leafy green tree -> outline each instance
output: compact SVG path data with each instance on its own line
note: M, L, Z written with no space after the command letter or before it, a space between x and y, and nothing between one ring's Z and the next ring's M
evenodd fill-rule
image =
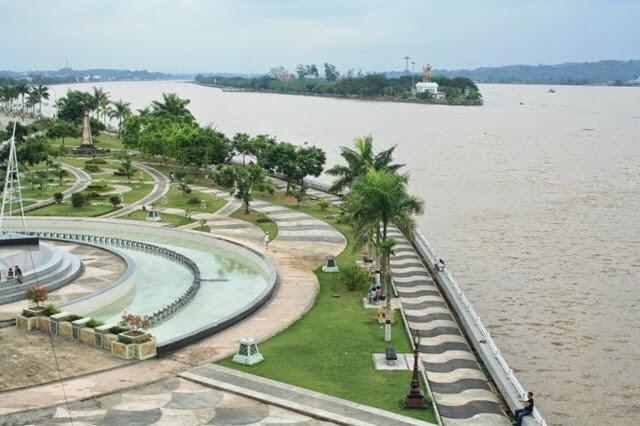
M405 165L393 163L393 155L396 145L377 154L374 153L372 136L369 135L364 137L355 139L353 144L355 148L341 147L341 155L347 164L345 165L336 165L326 171L330 175L338 177L332 186L330 190L335 192L339 192L350 186L353 181L367 173L370 168L377 170L386 170L394 173Z
M304 178L307 176L311 176L318 177L323 172L326 159L326 154L321 148L314 146L303 146L296 149L296 162L298 171L297 176L300 180L300 186L304 188Z
M259 165L251 164L246 166L226 165L219 165L213 176L216 183L224 187L231 188L230 193L233 197L243 203L245 215L250 213L250 203L253 198L254 191L265 191L273 193L274 187L268 179L263 169Z
M62 203L64 197L62 193L60 192L56 192L53 197L56 204L61 204L61 201Z
M36 139L34 140L30 140L19 145L17 147L16 155L19 162L23 164L34 165L44 161L48 158L50 151L48 144L43 139ZM4 159L9 154L7 149L7 153L3 155Z
M127 178L129 182L133 173L134 169L131 162L131 159L127 158L125 158L122 162L118 170L119 174L127 177Z
M259 164L266 170L273 173L274 172L283 176L287 182L286 193L290 193L290 189L293 182L298 180L299 172L297 162L297 153L296 146L292 144L284 142L280 142L267 148L262 154L259 160Z
M328 63L324 63L324 67L325 79L328 81L334 81L338 79L340 74L339 73L334 65Z
M71 195L71 203L74 208L79 208L83 207L86 203L87 199L86 195L81 192L76 192Z
M120 196L118 195L113 195L109 197L109 201L113 208L115 208L119 205L121 204L122 200Z
M65 142L65 138L70 137L78 137L80 134L78 128L71 123L67 121L58 119L54 121L52 125L47 129L46 134L47 137L53 139L62 139L62 143L64 147Z
M43 170L39 170L35 172L34 177L35 182L38 186L39 191L41 191L44 189L44 185L49 182L49 175L47 171Z
M248 134L244 133L236 133L233 138L231 144L232 149L234 153L242 155L242 164L245 165L245 156L252 153L252 139Z
M56 104L58 113L57 114L58 118L80 125L82 122L85 110L92 110L94 107L94 99L92 95L86 92L70 90L65 97L59 98Z

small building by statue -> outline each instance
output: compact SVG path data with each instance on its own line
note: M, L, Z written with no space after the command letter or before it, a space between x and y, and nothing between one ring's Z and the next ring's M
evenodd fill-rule
M426 64L423 68L423 81L416 83L416 93L420 94L426 92L430 93L434 97L438 97L438 84L431 81L432 71L430 64Z

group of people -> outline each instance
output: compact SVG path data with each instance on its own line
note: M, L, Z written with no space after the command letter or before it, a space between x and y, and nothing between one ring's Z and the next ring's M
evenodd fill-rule
M15 277L19 283L23 283L23 275L22 271L18 265L15 265L13 268L9 267L7 274L7 280L11 280Z
M375 284L370 287L367 299L369 303L374 303L379 301L383 301L385 298L382 292L381 286Z

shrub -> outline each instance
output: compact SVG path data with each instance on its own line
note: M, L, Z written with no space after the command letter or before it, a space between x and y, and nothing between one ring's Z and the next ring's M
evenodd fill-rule
M101 170L97 165L93 164L89 163L91 164L85 164L84 169L86 171L90 173L94 173L102 171Z
M321 211L325 211L330 205L329 201L325 199L320 199L317 203L317 204Z
M64 197L62 193L61 192L57 192L53 194L54 202L55 200L56 204L60 204L63 200Z
M47 304L44 311L44 315L49 316L54 315L61 312L59 308L52 304Z
M87 197L81 192L77 192L72 194L71 199L71 203L74 208L82 208L87 201Z
M91 191L86 194L86 197L89 199L96 199L101 197L101 195L100 193L95 191Z
M91 328L95 328L104 325L104 321L102 321L97 319L93 319L93 318L87 322L86 326Z
M71 322L84 318L83 316L75 314L72 314L71 316L67 318L67 321Z
M131 330L127 327L121 326L117 325L119 326L115 326L110 329L109 332L113 334L117 334Z
M90 159L85 161L85 164L107 164L107 161L101 158L93 158L95 159Z
M21 315L25 317L30 318L35 316L34 314L30 312L25 309L26 310L23 310Z
M342 283L346 286L348 290L352 291L357 290L362 288L369 283L370 279L370 274L366 269L361 267L354 264L350 266L343 268L340 273L340 279Z
M98 190L98 191L107 189L107 184L105 181L101 180L97 181L95 181L91 183L91 184L87 186L87 189L92 190Z
M184 179L184 182L187 184L192 184L194 183L194 179L192 177L188 177Z
M30 288L25 291L25 299L29 300L33 302L39 307L40 302L45 302L48 298L48 294L45 288L39 284L34 285L36 286Z
M122 201L120 196L118 195L112 195L111 197L110 195L109 201L110 203L114 208L121 204Z
M200 203L200 199L197 197L193 196L188 199L188 204L198 204Z

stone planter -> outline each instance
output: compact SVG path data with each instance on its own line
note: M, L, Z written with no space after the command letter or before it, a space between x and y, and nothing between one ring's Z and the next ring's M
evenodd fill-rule
M112 349L112 343L117 342L118 342L118 335L110 333L104 333L102 336L102 342L103 348L111 351Z
M114 356L125 359L132 359L135 355L135 351L134 344L126 344L122 342L117 341L113 341L111 345L111 352Z
M67 321L62 321L58 323L58 335L62 336L63 337L72 338L73 336L73 328L71 323Z
M143 343L149 340L152 337L149 333L137 331L127 331L118 334L119 341L126 344L134 343L136 344Z
M80 340L80 329L85 327L86 325L91 319L91 318L86 317L88 318L83 318L76 320L71 323L72 327L72 338L77 339L75 340Z
M95 337L94 342L95 346L99 348L103 348L103 344L104 336L109 332L112 327L111 325L103 325L94 328L95 333Z
M38 316L37 319L37 327L39 330L49 332L50 330L50 324L49 317L45 316Z
M49 317L49 322L50 332L53 334L59 334L58 327L59 323L62 321L66 321L72 314L68 312L60 312Z
M155 357L157 354L156 343L155 338L150 338L149 340L143 343L137 344L133 344L134 348L134 354L139 360L143 360Z
M16 327L20 330L25 331L29 331L36 328L37 327L38 319L37 317L28 317L21 315L19 315L16 319Z
M80 329L80 338L79 340L84 343L94 346L95 344L95 336L96 334L94 328L88 327L84 327Z

